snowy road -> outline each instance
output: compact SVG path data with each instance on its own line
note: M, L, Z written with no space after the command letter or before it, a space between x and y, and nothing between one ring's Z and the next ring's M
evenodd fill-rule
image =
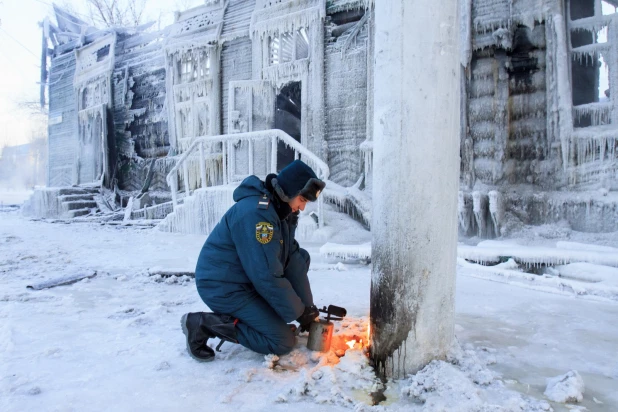
M215 363L199 364L187 356L178 318L185 312L205 309L188 278L156 279L147 275L148 268L192 270L205 237L85 224L53 224L24 220L14 212L0 214L0 411L48 410L53 411L167 411L192 409L226 411L291 410L334 410L435 410L441 402L449 410L477 410L482 405L501 405L506 410L544 410L545 379L576 369L587 383L582 405L593 411L618 411L618 364L616 359L618 304L546 293L466 276L470 268L458 269L456 330L461 346L469 352L481 373L486 365L503 376L483 385L473 384L473 373L464 371L475 394L462 401L456 389L426 390L423 398L409 398L404 389L413 381L405 380L389 385L386 404L372 408L366 405L374 382L371 370L360 350L350 351L339 362L331 356L313 354L302 347L303 337L294 352L280 360L288 370L271 369L264 365L264 358L236 345L225 344ZM363 333L369 306L370 267L322 260L318 254L319 244L306 245L313 257L310 275L318 305L337 304L348 308L349 320L339 329L339 334ZM40 291L26 290L26 285L87 270L97 270L97 277L71 285ZM460 375L444 363L433 377L444 376L449 383ZM554 410L567 410L562 404L550 403ZM432 399L430 393L439 394L440 400Z

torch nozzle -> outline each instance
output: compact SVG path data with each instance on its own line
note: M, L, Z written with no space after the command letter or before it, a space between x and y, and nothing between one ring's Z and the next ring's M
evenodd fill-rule
M347 311L345 308L333 305L329 305L327 309L327 307L323 307L322 309L317 309L321 312L327 314L327 320L330 320L331 316L334 317L342 318L346 316L347 315ZM335 320L341 320L339 319L332 319Z

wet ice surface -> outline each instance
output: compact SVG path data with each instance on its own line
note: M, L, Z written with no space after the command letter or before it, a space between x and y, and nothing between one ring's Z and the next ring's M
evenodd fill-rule
M379 386L365 356L358 347L339 359L333 352L323 355L310 352L304 346L307 337L301 337L294 352L279 359L276 364L237 345L225 344L214 363L201 364L188 357L178 319L184 312L206 310L190 277L166 278L148 276L148 268L192 270L205 237L103 226L89 223L53 224L24 220L15 212L0 213L0 411L42 410L180 410L215 405L220 410L370 410L370 394ZM486 404L500 405L506 410L545 410L546 379L576 370L584 380L586 388L582 405L593 411L617 411L618 401L615 389L618 377L615 349L618 345L618 304L568 295L562 296L467 276L472 268L458 268L456 333L461 347L455 349L450 362L434 362L421 373L390 385L385 389L386 402L375 410L433 410L445 405L464 405L461 410L476 410ZM322 258L318 252L323 243L301 243L312 255L311 279L317 305L335 304L348 308L348 319L337 326L336 335L342 340L365 335L369 307L370 265ZM86 270L97 270L97 277L71 285L38 291L26 290L26 285ZM564 406L551 402L554 410L567 410Z
M519 288L511 285L476 279L459 275L457 284L456 319L456 333L460 340L496 359L491 369L501 373L508 386L541 399L546 387L546 379L563 374L572 369L577 370L584 380L586 388L582 405L596 411L613 411L618 409L618 394L615 389L618 384L618 361L614 355L618 344L618 330L614 322L618 315L618 306L614 303L600 302L574 297L557 295ZM593 401L592 396L604 403L599 405Z

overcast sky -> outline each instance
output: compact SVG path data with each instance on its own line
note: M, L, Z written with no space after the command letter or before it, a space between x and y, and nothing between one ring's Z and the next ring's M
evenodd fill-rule
M52 0L0 0L0 147L28 143L37 128L26 110L18 110L19 102L38 101L39 95L41 41L42 32L38 25L47 15L55 25L52 9ZM205 0L146 0L147 5L145 21L157 20L160 18L163 25L173 22L173 11L191 6L202 4ZM88 16L88 10L85 6L85 0L59 0L56 4L70 4L80 14L79 18L86 20Z

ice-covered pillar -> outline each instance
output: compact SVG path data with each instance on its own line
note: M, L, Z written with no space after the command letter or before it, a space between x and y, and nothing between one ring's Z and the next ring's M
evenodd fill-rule
M445 0L437 7L433 0L392 0L375 7L374 159L373 186L371 317L372 348L371 355L379 372L394 377L401 377L418 370L433 359L445 357L454 337L454 299L456 260L458 179L459 172L460 76L457 0Z

